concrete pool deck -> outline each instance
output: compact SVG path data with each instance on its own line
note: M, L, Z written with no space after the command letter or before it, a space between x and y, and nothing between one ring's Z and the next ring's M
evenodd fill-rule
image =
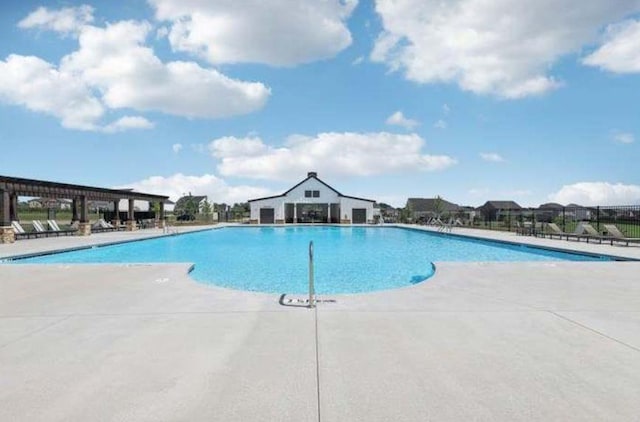
M640 408L640 262L533 262L525 263L436 263L437 273L427 282L405 288L369 294L321 296L336 302L323 302L315 309L279 306L277 295L237 291L197 284L188 277L189 264L52 265L0 264L0 420L25 421L392 421L637 420ZM28 239L12 245L0 245L0 256L34 253L48 248L77 246L161 234L151 230L144 233L105 233L85 238ZM640 247L624 247L530 238L511 234L454 229L454 233L471 233L508 241L549 242L552 247L566 246L588 252L640 257Z

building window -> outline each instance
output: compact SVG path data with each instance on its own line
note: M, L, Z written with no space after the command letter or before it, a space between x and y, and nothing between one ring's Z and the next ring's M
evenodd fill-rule
M305 197L308 198L312 197L312 191L310 190L306 190L305 193Z
M314 190L312 193L313 197L316 198L320 197L320 192L318 190Z

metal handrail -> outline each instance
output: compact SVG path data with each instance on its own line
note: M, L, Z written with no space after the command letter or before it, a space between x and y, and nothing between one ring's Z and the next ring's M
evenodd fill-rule
M314 277L313 256L314 254L313 241L310 241L309 246L309 308L313 308L315 305L315 298Z

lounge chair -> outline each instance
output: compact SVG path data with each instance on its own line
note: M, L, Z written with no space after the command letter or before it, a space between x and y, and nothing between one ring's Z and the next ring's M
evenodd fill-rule
M624 242L627 246L631 243L640 243L640 238L631 238L626 236L620 231L616 225L612 224L606 224L603 226L610 238L612 245L614 241L619 242Z
M447 231L450 232L452 231L453 221L452 219L448 219L450 220L446 223L445 223L440 220L437 221L440 221L438 229L439 232L443 232Z
M92 226L92 231L100 232L109 231L113 231L117 229L117 228L110 223L106 222L103 218L99 218Z
M571 239L575 239L579 241L582 238L589 237L584 235L584 228L579 224L574 232L564 232L558 227L556 223L546 223L545 230L541 233L544 237L548 236L553 239L556 235L560 239L564 239L568 240Z
M34 220L33 219L32 224L36 232L42 233L47 232L42 223L38 220Z
M11 224L15 234L25 234L26 232L23 227L22 227L18 221L12 221Z
M16 239L24 238L37 237L37 234L33 232L27 232L21 225L18 221L12 221L11 223L14 233Z
M55 231L61 231L61 230L56 221L52 220L47 220L47 224L48 224L50 230Z
M590 239L597 240L600 244L604 240L611 240L609 236L603 236L594 228L588 223L582 222L578 224L577 231L581 226L583 231L581 234L581 238L585 238L588 244Z
M38 233L38 237L58 236L63 233L60 231L53 230L49 230L45 229L45 228L41 221L37 220L32 220L32 224L36 232Z
M520 222L516 221L516 234L523 235L533 235L533 228L532 223L527 221L520 224Z
M48 224L50 230L49 231L57 233L61 235L68 235L73 234L79 229L74 229L62 230L59 226L55 220L47 220L47 224Z

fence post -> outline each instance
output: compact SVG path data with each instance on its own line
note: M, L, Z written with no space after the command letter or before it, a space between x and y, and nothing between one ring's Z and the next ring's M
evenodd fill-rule
M600 206L597 206L596 219L596 229L599 233L600 229Z

